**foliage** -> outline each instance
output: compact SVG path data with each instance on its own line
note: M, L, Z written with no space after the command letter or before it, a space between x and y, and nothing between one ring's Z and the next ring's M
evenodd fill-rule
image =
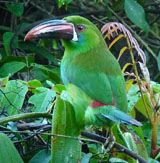
M73 137L78 137L80 134L80 130L77 126L75 115L72 105L68 102L63 100L62 101L60 97L58 99L57 97L56 103L54 108L54 112L52 120L52 132L53 134L62 135ZM81 153L81 146L79 142L77 139L69 138L68 139L61 137L52 137L52 146L51 151L52 161L50 162L64 162L78 162L80 161Z
M23 163L23 161L20 156L18 152L14 146L12 142L5 134L1 133L0 134L0 146L1 150L0 157L0 162L6 162L19 163Z
M85 137L79 137L80 132L76 127L76 123L72 106L67 101L68 96L65 93L65 88L60 79L59 68L60 62L64 49L59 41L44 40L23 42L24 35L31 26L26 27L26 25L45 18L60 18L67 14L71 15L78 14L86 17L93 21L99 27L107 23L107 21L121 22L128 28L139 43L145 53L146 63L136 50L130 40L130 36L126 35L123 30L120 30L120 26L112 24L111 31L104 31L104 36L109 48L118 59L123 70L126 80L126 85L130 114L143 123L143 127L134 127L121 125L121 128L114 128L114 134L117 142L137 153L146 160L149 159L149 162L158 162L160 159L160 155L158 146L160 145L159 112L160 83L158 83L160 78L160 54L159 50L160 36L159 25L160 21L157 13L160 9L160 3L157 1L128 0L106 1L97 1L59 0L51 2L34 1L22 2L11 2L1 3L0 9L1 19L0 32L2 36L2 40L0 40L0 100L1 104L0 109L0 132L8 134L6 135L0 135L0 147L3 148L1 155L5 156L11 154L14 158L5 157L17 162L17 160L33 163L36 162L54 162L57 158L57 162L61 159L65 159L65 161L76 160L86 163L90 162L92 163L100 161L121 162L136 162L133 158L122 152L117 152L116 148L106 154L103 148L103 144L96 140L92 140ZM85 129L95 134L104 135L100 127L87 126ZM18 36L15 36L13 31L18 32ZM146 68L146 64L150 73L146 72ZM80 139L83 145L78 144ZM17 149L22 157L20 159ZM68 145L71 150L67 150ZM14 142L15 148L11 142ZM139 62L144 64L138 64ZM52 113L53 117L51 121Z
M124 7L126 14L131 21L136 25L145 31L145 32L149 32L150 29L148 24L145 19L145 12L143 8L140 4L133 0L125 0Z

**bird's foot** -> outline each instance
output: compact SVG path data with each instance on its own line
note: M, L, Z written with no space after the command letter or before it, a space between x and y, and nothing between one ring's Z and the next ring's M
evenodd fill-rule
M109 135L106 140L103 147L103 150L105 154L109 152L113 147L115 143L115 137L113 135Z

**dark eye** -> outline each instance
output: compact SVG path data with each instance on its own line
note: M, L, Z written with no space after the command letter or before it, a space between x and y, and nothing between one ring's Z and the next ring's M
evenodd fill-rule
M81 25L77 25L77 29L80 33L81 32L85 30L85 26Z

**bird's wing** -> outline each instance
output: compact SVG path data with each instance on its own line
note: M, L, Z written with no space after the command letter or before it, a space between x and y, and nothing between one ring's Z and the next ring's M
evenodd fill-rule
M107 124L108 125L113 124L110 122L116 122L126 124L137 126L142 126L142 124L136 120L134 119L130 116L118 109L113 106L102 106L104 107L100 107L97 109L93 109L90 107L87 108L85 116L86 118L86 123L89 124L93 124L102 126Z
M101 102L105 104L112 104L113 102L113 94L110 83L107 76L103 73L91 73L86 70L85 69L74 66L72 67L74 68L69 68L69 66L66 70L66 67L62 73L62 77L63 75L65 79L62 80L67 82L65 83L70 83L75 85L81 89L89 96L94 100L97 101ZM71 64L70 65L71 67ZM64 73L66 74L63 74Z
M78 57L64 60L62 65L61 66L61 74L62 78L65 83L65 84L70 83L75 85L81 89L89 96L94 100L106 104L113 104L114 100L115 100L116 107L124 111L127 111L127 101L125 89L125 84L124 79L122 75L121 70L115 58L109 53L110 54L106 54L111 56L110 61L108 61L108 57L94 56L94 61L97 61L94 63L92 59L93 57L90 59L85 56L89 54L84 54L84 58L83 54L79 55L81 58ZM87 64L86 62L87 60L91 61ZM83 61L82 65L80 62L82 62ZM102 55L105 56L107 55Z

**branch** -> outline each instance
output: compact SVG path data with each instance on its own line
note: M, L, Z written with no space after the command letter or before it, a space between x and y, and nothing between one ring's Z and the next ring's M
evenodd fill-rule
M0 131L0 133L13 133L28 134L33 134L37 135L37 134L50 136L54 136L66 138L78 140L88 141L94 143L92 142L97 143L104 143L106 142L106 138L102 136L95 134L84 131L81 132L81 135L90 138L90 139L86 139L78 137L76 137L65 135L54 134L39 132L33 132L29 131L31 132L25 131ZM145 160L140 156L134 152L131 151L125 147L117 143L116 144L115 142L113 147L117 148L120 151L125 153L130 156L136 160L140 161L138 162L141 163L147 163L147 161ZM93 140L90 140L91 138Z
M10 121L14 121L30 118L40 118L38 117L46 118L50 118L51 120L52 116L50 113L46 112L33 112L31 113L25 113L11 116L3 118L0 119L0 125L1 125Z
M11 131L6 130L8 131L0 131L0 133L11 134L11 133L15 133L16 134L17 133L22 134L37 135L44 135L49 136L60 137L69 139L73 139L79 141L87 141L91 143L96 143L101 144L101 142L99 141L88 139L83 138L79 137L77 137L66 135L56 134L46 133L42 131L37 132L29 131L17 131L9 130Z
M140 156L136 153L132 151L131 151L125 147L115 142L113 147L116 148L121 151L125 153L130 156L136 160L140 161L138 162L141 163L149 163ZM85 136L94 140L104 143L106 142L106 138L102 136L95 134L84 131L82 131L81 134L83 136Z

